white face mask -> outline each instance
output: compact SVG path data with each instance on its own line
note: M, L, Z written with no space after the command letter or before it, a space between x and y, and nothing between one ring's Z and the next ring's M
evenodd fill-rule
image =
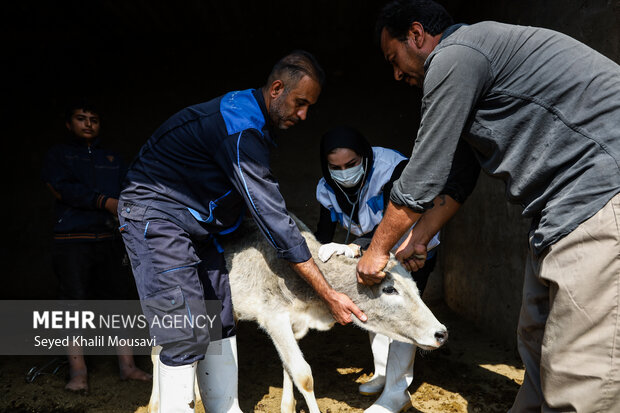
M359 183L362 178L364 174L364 169L361 161L360 164L356 166L343 170L330 170L330 175L334 181L344 187L349 188L354 186Z

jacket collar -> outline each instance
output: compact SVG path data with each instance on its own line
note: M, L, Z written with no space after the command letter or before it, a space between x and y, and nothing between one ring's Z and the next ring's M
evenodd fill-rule
M252 94L256 101L262 113L265 120L264 126L262 130L266 138L276 147L276 144L274 138L277 136L274 132L275 128L267 110L265 101L262 92L262 88L252 89Z
M89 146L86 140L87 139L80 138L74 137L76 136L71 136L69 140L69 144L70 144L77 147L82 147L86 148ZM96 148L100 146L101 140L100 138L95 138L92 142L90 146L92 148Z
M448 37L452 34L457 30L463 26L467 25L463 23L459 23L450 26L443 32L441 37L439 41L439 43Z

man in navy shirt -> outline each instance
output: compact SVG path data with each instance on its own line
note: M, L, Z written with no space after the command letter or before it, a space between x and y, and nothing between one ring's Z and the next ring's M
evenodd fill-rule
M204 300L219 300L222 304L221 320L222 324L221 355L205 354L210 341L215 341L206 329L192 328L167 329L151 327L151 333L163 347L160 356L160 403L164 412L188 411L188 401L194 398L194 375L198 378L203 403L207 411L238 411L235 327L227 271L216 236L233 232L239 225L247 210L282 259L289 261L293 269L310 284L325 301L338 323L345 324L351 321L351 313L365 321L365 316L346 295L332 290L313 260L304 239L288 214L276 180L269 167L273 129L286 129L307 118L308 107L317 101L325 75L313 56L305 51L294 51L276 63L263 88L231 92L207 102L185 108L164 122L146 143L129 169L119 203L121 230L132 264L145 315L149 321L165 315L205 315Z

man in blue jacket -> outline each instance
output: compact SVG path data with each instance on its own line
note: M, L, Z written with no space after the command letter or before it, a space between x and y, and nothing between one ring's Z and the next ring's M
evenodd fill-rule
M56 217L53 236L52 257L54 270L59 282L59 299L68 300L107 299L129 299L133 289L131 277L126 269L121 266L121 247L115 235L118 198L126 167L119 153L101 147L99 141L100 117L96 108L87 101L78 101L68 107L66 114L66 126L72 138L69 142L53 146L46 155L42 175L44 180L56 199L55 207ZM88 391L87 376L87 367L80 347L72 346L69 350L70 379L65 388L74 391ZM122 378L149 380L151 376L134 366L133 356L124 349L118 355Z
M129 169L119 203L121 230L131 261L144 312L151 325L151 333L162 346L160 357L160 401L163 412L193 411L194 377L198 378L203 403L207 411L238 412L235 327L227 271L216 237L236 230L246 209L282 259L289 261L293 269L310 284L325 301L337 322L344 324L351 321L351 313L365 321L365 316L347 296L332 289L316 266L301 234L288 214L276 180L269 168L273 129L286 129L306 119L308 108L317 101L325 75L315 58L305 51L294 51L276 63L263 88L231 92L207 102L188 107L175 114L159 127L143 147ZM206 315L204 300L221 300L222 340L211 339L207 330L193 327L172 329L154 328L152 321L164 316ZM221 343L221 355L204 355L211 340Z

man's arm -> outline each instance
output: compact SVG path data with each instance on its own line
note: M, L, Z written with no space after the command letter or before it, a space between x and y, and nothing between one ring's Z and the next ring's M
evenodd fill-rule
M427 252L426 247L431 239L458 210L462 205L447 195L443 194L434 199L434 207L424 213L405 241L399 247L396 252L396 257L408 271L416 271L422 268L425 264Z
M325 301L337 322L343 324L351 322L350 313L354 314L363 322L367 318L349 297L332 289L314 262L304 239L292 219L289 215L277 181L269 169L269 152L268 145L258 131L250 129L228 138L222 144L215 158L227 173L236 189L244 198L249 210L261 231L276 250L279 258L287 260L295 271L314 288L318 295Z
M258 130L248 129L236 135L230 136L223 141L215 154L214 159L222 168L239 194L243 197L248 210L259 228L269 242L276 250L278 258L284 259L290 262L306 262L311 256L305 241L287 210L285 202L280 192L279 185L270 168L270 157L269 144Z
M440 50L432 57L424 79L422 106L422 116L411 158L391 191L390 198L394 203L407 206L420 214L432 207L434 198L443 192L452 173L457 151L466 151L458 146L466 147L470 145L460 140L464 132L479 100L490 86L493 80L489 62L486 57L476 50L461 45L451 45Z
M426 246L432 238L457 211L461 205L449 196L442 194L435 198L433 207L423 214L419 214L405 207L390 203L383 218L376 231L370 246L358 264L357 270L358 282L369 285L381 282L385 274L380 270L384 268L389 258L389 252L402 236L407 229L417 222L407 238L397 250L396 257L408 271L416 271L424 266L427 253Z
M353 314L360 320L364 322L367 320L367 316L355 305L347 295L336 291L328 284L323 275L312 258L307 261L300 263L290 263L292 269L307 282L328 305L335 320L339 323L344 325L351 322L351 314Z
M492 81L490 64L484 55L470 48L456 45L451 45L440 50L432 58L424 78L422 105L422 118L412 155L400 178L395 182L390 196L391 202L368 250L358 264L358 281L369 284L376 283L383 278L382 270L389 257L389 251L407 229L419 218L420 214L433 207L434 200L444 189L451 173L454 158L460 138L475 105Z
M389 259L389 252L407 230L418 220L421 215L406 207L395 204L391 200L387 207L382 220L376 230L370 245L360 260L357 267L357 276L358 282L367 285L372 285L381 282L385 275L382 271Z
M473 191L479 175L480 167L471 148L461 139L458 144L452 163L451 171L446 184L440 195L434 199L433 207L424 213L405 241L397 250L396 257L408 271L417 271L425 265L427 251L426 247L432 238L458 210Z

